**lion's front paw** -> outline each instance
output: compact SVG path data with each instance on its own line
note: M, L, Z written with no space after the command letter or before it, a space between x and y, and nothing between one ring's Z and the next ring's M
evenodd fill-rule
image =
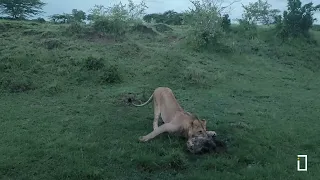
M148 141L149 140L145 137L147 136L140 136L139 139L139 141L144 142Z
M214 131L207 131L207 133L209 136L216 137L217 135L218 134Z

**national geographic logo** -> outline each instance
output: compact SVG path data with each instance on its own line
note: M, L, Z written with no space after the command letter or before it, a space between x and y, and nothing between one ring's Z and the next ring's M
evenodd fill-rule
M297 171L307 171L307 155L297 155ZM301 162L304 158L304 168L300 168L300 160Z

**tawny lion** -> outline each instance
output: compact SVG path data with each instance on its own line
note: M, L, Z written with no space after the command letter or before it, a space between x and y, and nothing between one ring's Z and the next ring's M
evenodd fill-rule
M196 117L188 112L185 112L182 108L178 103L175 97L172 92L172 90L166 87L159 87L155 89L155 90L148 100L144 103L140 105L135 105L137 104L132 103L134 106L141 107L146 105L150 103L153 97L154 101L154 112L153 131L147 135L139 137L139 141L145 142L152 139L160 134L165 132L177 134L186 138L189 139L195 136L202 136L200 135L206 136L206 120L201 120ZM164 124L158 127L158 122L160 114Z

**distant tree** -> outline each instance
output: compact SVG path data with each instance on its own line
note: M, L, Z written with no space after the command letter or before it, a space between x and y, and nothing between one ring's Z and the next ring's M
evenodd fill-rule
M57 23L63 23L61 24L65 23L69 23L71 22L73 18L70 14L65 14L65 13L63 14L55 14L49 17L52 22Z
M280 10L276 9L271 9L271 5L265 0L266 1L260 0L257 1L252 3L250 3L245 6L246 5L242 5L243 9L244 7L243 20L250 22L249 23L257 24L258 23L266 25L273 24L275 21L276 16L280 13Z
M62 14L55 14L51 16L50 15L50 20L55 23L66 23L79 22L83 22L87 17L85 12L81 10L73 9L71 14L64 13Z
M0 13L3 14L9 15L11 17L15 19L24 19L28 17L33 17L31 16L37 15L43 12L42 9L46 4L40 0L0 0Z
M302 36L307 37L309 37L309 31L312 27L315 20L317 19L313 17L313 16L315 12L320 10L320 5L318 5L314 6L312 2L302 5L301 1L299 0L288 0L287 8L288 9L283 12L283 16L278 16L277 18L276 27L278 31L278 35L284 40L289 37L293 37L293 38Z
M156 13L148 14L143 17L143 20L149 23L152 21L156 22L157 23L162 23L174 25L181 25L183 20L183 16L182 13L178 13L172 10L168 10L163 13Z
M90 13L89 15L88 13L87 20L91 21L95 21L97 20L105 17L108 16L108 12L107 11L108 9L102 5L95 5L94 7L89 10L89 14Z
M153 14L148 14L144 16L143 15L143 20L149 23L152 23L150 22L155 21L157 23L162 23L164 22L164 18L162 14L158 13L151 13Z
M71 14L73 18L73 20L77 22L81 22L85 20L86 20L86 14L85 12L81 10L73 9L72 12L72 14Z
M40 17L34 20L35 21L41 23L45 23L47 21L43 18Z
M180 13L178 13L172 10L170 10L165 12L164 11L163 15L165 19L165 23L168 24L177 25L181 25L182 23L182 14Z
M224 14L226 15L223 15L221 24L223 29L224 30L228 32L230 29L231 25L231 21L228 14Z

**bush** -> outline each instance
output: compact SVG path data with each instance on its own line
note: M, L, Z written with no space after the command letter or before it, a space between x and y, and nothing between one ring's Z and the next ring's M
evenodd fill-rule
M295 37L303 36L305 37L309 37L309 31L311 28L315 19L313 18L314 12L319 10L320 9L320 5L315 6L314 7L312 2L309 3L302 6L302 4L300 0L288 0L288 8L287 10L283 12L283 17L278 19L278 28L279 34L282 38Z
M87 57L84 61L84 63L83 67L88 70L99 70L105 67L104 60L101 58L96 58L92 56Z
M110 34L110 33L118 36L120 35L124 35L127 29L133 24L141 23L142 21L140 16L143 14L146 8L144 1L140 2L140 4L134 4L132 0L128 0L129 4L124 6L121 2L111 7L105 8L104 6L100 5L101 6L96 5L93 9L90 10L91 13L88 16L88 20L92 22L93 24L94 30L101 33L106 33Z
M104 33L118 35L124 35L128 27L126 22L119 19L111 20L107 18L100 18L95 21L94 20L93 26L94 30L101 33Z
M222 19L221 25L224 31L229 32L230 30L231 24L231 20L229 19L229 15L227 14L225 14Z
M60 93L61 92L62 92L63 87L59 81L55 80L50 84L49 84L46 86L45 86L43 90L42 89L43 93L44 93L49 96L53 96Z
M191 66L187 67L183 74L183 79L187 82L191 84L200 85L204 85L208 83L207 80L207 76L205 76L209 73L200 68L196 67L193 66L195 65L189 65Z
M59 39L55 38L51 38L46 40L43 42L43 44L46 48L50 50L61 47L63 44Z
M247 21L251 24L260 24L267 25L274 24L275 20L275 18L280 12L280 10L276 9L271 9L271 5L265 0L266 1L261 0L257 0L259 1L249 3L249 4L245 6L243 4L242 7L244 8L244 12L242 16L243 16L243 20Z
M32 21L40 23L45 23L47 21L43 18L39 17L39 18L31 20Z
M78 22L74 22L72 23L68 26L66 30L67 34L84 34L86 31L87 30L86 27L85 27L79 23Z
M19 93L28 91L36 89L35 88L35 86L31 80L30 80L31 78L26 77L22 76L18 77L6 76L0 80L0 87L7 90L11 93Z
M186 14L190 14L185 16L185 22L189 27L188 33L186 38L188 43L192 48L196 50L200 50L204 48L213 47L217 45L224 35L224 32L221 26L221 22L222 20L219 11L219 7L217 7L215 3L207 0L203 0L202 2L198 1L191 1L195 8L194 10L187 11Z
M152 28L142 24L137 24L133 26L130 28L133 32L134 31L139 32L144 34L157 35L157 32L152 29Z
M246 20L239 19L238 21L239 23L238 27L235 28L238 35L243 36L248 39L253 39L257 37L258 33L257 29L257 25L255 23L251 22L250 22Z
M156 13L148 14L143 17L143 20L149 23L151 23L153 20L156 23L161 23L173 25L181 25L183 21L183 15L182 13L178 13L172 10L170 10L160 14L162 13Z
M160 23L158 24L153 25L158 32L164 32L173 31L173 29L167 25L165 24Z
M120 72L118 66L114 65L112 65L108 66L109 67L103 69L103 72L101 76L100 77L100 83L102 84L119 83L122 81L122 76L121 78Z

